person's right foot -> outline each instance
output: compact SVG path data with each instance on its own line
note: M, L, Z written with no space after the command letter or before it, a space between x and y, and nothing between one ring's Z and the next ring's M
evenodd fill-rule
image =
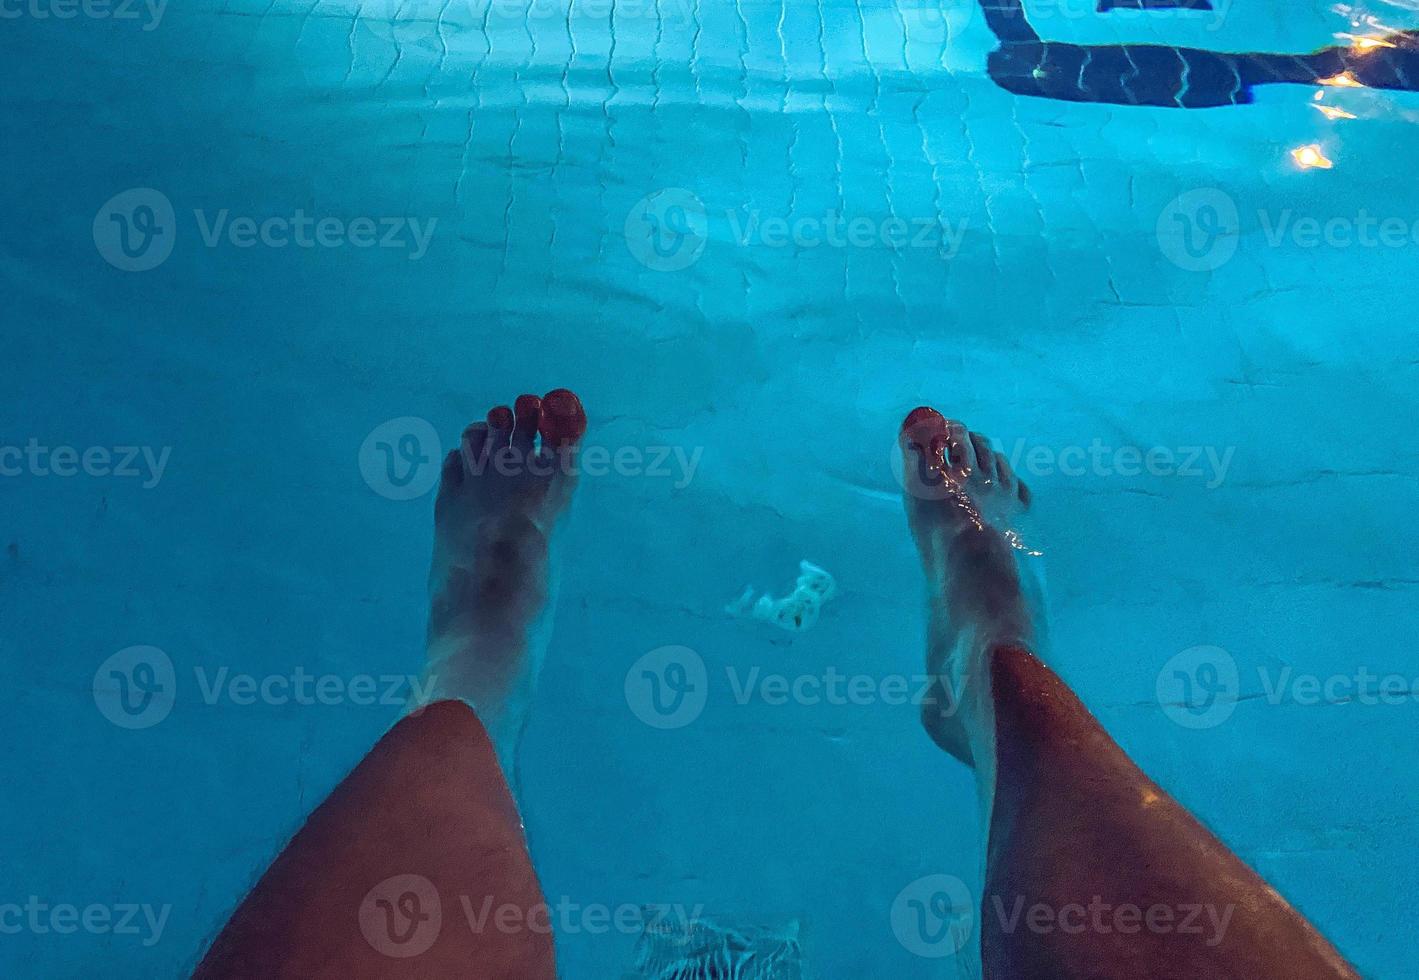
M430 578L431 606L428 631L428 675L435 697L461 699L472 705L489 734L511 779L511 758L542 663L546 639L536 627L550 620L555 566L551 549L554 529L567 508L576 483L570 452L586 430L586 416L576 394L561 388L542 397L522 395L514 407L498 406L464 431L459 447L446 458L435 508L435 548Z
M918 407L906 417L898 437L904 460L905 509L929 584L928 671L935 680L931 702L922 705L922 723L936 743L966 763L974 764L967 723L977 695L987 694L986 655L1000 644L1036 648L1043 626L1040 586L1022 560L1031 553L1022 538L1022 524L1031 499L1027 486L1015 477L1005 457L991 448L987 439L927 407Z

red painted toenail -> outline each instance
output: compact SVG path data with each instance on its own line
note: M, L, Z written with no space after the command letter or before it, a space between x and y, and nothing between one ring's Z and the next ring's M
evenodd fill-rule
M921 406L912 410L906 417L901 428L905 430L925 423L936 424L944 424L944 417L936 410L928 406Z
M548 392L543 399L543 404L549 413L560 416L564 416L581 412L581 405L576 395L569 390L562 388Z
M497 406L489 411L487 417L487 421L490 426L500 429L507 429L512 427L514 419L512 410L506 406Z
M922 406L912 410L903 421L899 437L916 449L923 451L936 439L942 437L946 431L947 423L943 416L932 407Z
M515 400L514 413L517 419L523 419L540 415L542 404L542 399L535 395L525 394L520 396Z
M587 422L584 410L577 396L567 389L557 389L546 394L542 400L542 412L540 431L544 440L556 444L567 444L577 441L584 434Z

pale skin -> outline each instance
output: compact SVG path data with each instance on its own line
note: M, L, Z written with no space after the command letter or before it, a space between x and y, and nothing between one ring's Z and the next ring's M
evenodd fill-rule
M1043 618L1028 555L1029 492L986 438L926 407L909 414L899 435L905 458L907 516L926 574L929 616L928 668L960 695L948 712L926 707L922 721L936 743L974 769L988 834L981 914L982 969L986 978L1048 977L1063 980L1149 980L1355 978L1359 975L1310 924L1207 829L1136 767L1043 659ZM1151 918L1125 925L1102 910L1137 909ZM1036 928L1010 911L1042 909Z
M1040 594L1024 558L1030 494L987 440L925 407L910 413L901 430L908 524L918 546L928 590L928 671L943 680L921 717L930 738L975 771L987 835L981 916L983 976L995 980L1304 980L1359 976L1302 916L1134 765L1039 655L1045 646ZM366 913L411 907L408 894L385 896L379 888L393 876L420 875L450 908L452 896L486 896L530 910L542 902L511 791L516 746L540 673L553 598L555 532L576 488L573 468L556 464L585 432L586 416L576 395L560 389L541 398L525 395L469 428L445 464L436 508L428 673L439 702L397 724L311 817L243 902L196 971L201 977L552 977L555 969L549 936L478 931L448 913L430 948L408 959L397 955ZM1091 916L1082 929L1035 930L1011 910L1043 908L1064 915L1077 906ZM1169 922L1158 911L1139 929L1100 928L1097 908L1175 909ZM1179 917L1191 906L1211 908L1210 929L1183 931Z

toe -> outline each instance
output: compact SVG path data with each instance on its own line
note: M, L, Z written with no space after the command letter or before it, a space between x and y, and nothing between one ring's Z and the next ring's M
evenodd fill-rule
M1015 476L1007 458L1004 454L996 452L994 458L997 478L1001 486L1007 490L1013 492L1015 488Z
M511 408L505 405L501 405L489 410L487 417L488 434L487 439L487 452L495 453L509 445L514 427L514 414Z
M924 406L913 410L905 419L899 435L900 446L907 457L907 467L921 467L923 480L934 472L934 479L925 480L928 484L939 481L942 476L954 482L961 482L970 475L976 463L971 433L960 423L947 419L934 409Z
M929 406L921 406L908 413L898 432L898 445L903 457L903 471L906 489L912 497L924 498L937 496L946 465L943 448L947 438L947 422L941 414Z
M919 464L929 468L939 468L944 464L938 459L933 459L934 448L945 443L948 423L940 413L928 406L921 406L912 410L905 418L899 431L899 445L905 456L909 468Z
M457 493L461 486L464 478L464 464L462 451L458 448L449 452L443 461L438 492L435 503L435 511L436 515L442 512L448 500Z
M462 452L455 448L447 454L442 465L440 484L440 490L456 490L461 485L464 474Z
M946 427L946 421L940 413L928 406L921 406L912 410L903 421L899 436L904 445L914 447L924 452L938 436L944 434Z
M997 478L995 463L995 454L985 436L973 431L968 434L973 451L974 461L973 474L979 478L990 482Z
M542 413L542 399L535 395L523 394L518 397L514 406L514 426L511 441L512 446L524 456L533 450L538 432Z
M460 448L467 474L476 475L482 472L488 455L490 442L489 438L490 428L486 422L470 424L463 433L460 442Z
M949 467L952 478L959 482L970 475L975 465L974 452L969 433L965 426L959 422L948 420L944 446L945 459Z
M541 402L540 430L545 446L549 448L560 448L573 445L581 439L587 429L587 417L579 398L568 389L556 389L546 394Z

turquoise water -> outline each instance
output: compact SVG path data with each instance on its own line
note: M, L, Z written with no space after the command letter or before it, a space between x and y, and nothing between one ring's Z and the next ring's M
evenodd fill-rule
M0 373L7 399L0 455L0 648L6 695L0 903L148 908L162 927L76 927L0 912L0 972L8 976L182 975L283 840L402 710L398 703L359 704L354 681L419 675L435 452L492 404L566 384L589 406L592 444L630 453L585 484L565 537L562 603L520 764L527 831L549 901L609 908L665 903L796 932L813 977L978 976L971 954L920 956L893 907L914 881L942 873L977 888L979 841L973 780L932 746L882 682L921 672L921 587L890 464L896 423L926 401L995 436L1033 487L1050 589L1052 661L1136 758L1326 932L1368 977L1419 977L1411 961L1416 698L1371 696L1372 676L1414 680L1416 349L1410 293L1419 195L1408 176L1419 96L1340 85L1265 85L1250 104L1195 110L1013 95L986 71L996 39L976 6L699 1L519 8L442 4L193 2L124 17L42 17L27 3L0 22L4 318ZM1212 11L1095 12L1090 5L1025 6L1040 37L1084 45L1154 43L1230 52L1307 52L1357 34L1419 26L1419 13L1398 2L1355 12L1240 0ZM806 558L832 573L839 592L801 634L725 614L747 584L783 596ZM646 654L668 646L705 671L703 704L661 727L634 685ZM637 960L635 929L594 930L575 912L558 945L566 977L618 977ZM135 722L93 685L141 663L176 693ZM762 675L822 679L827 671L868 680L863 698L766 697ZM275 686L246 700L228 680L334 676L331 696L302 704Z

